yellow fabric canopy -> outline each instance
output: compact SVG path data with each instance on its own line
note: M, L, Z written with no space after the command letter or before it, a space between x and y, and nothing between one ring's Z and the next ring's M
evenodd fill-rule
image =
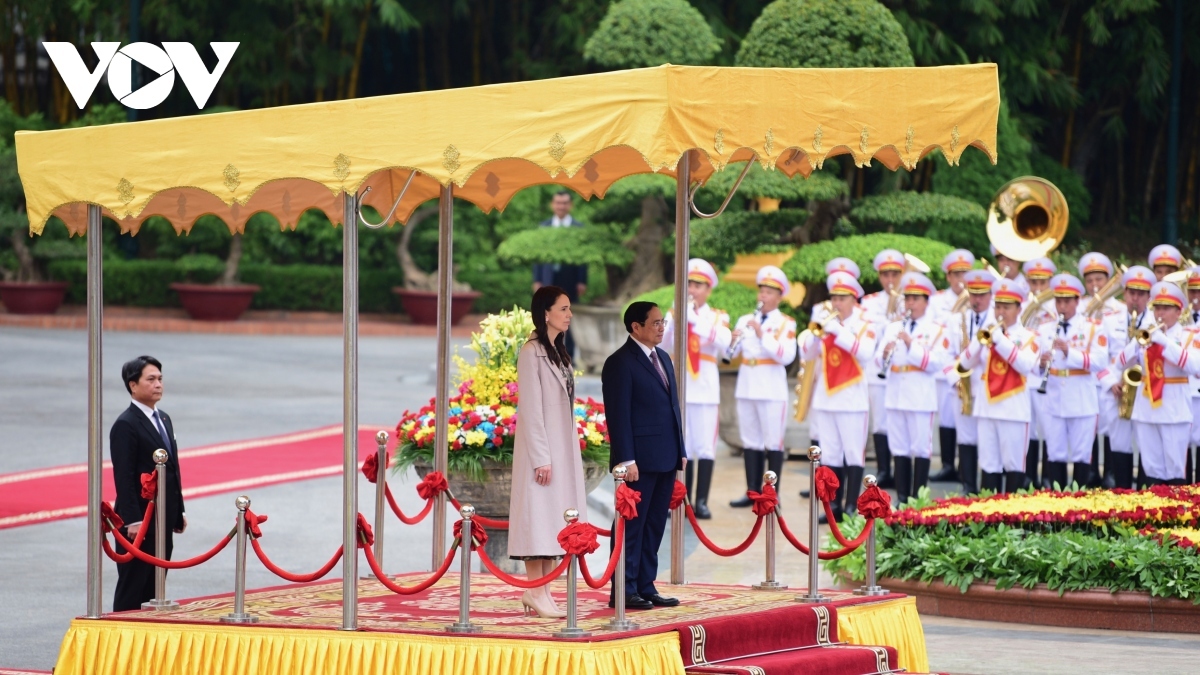
M51 214L60 216L74 233L85 231L85 204L96 204L132 233L151 215L163 215L181 232L206 212L219 216L237 232L255 212L268 211L289 227L305 209L320 208L335 222L341 222L340 193L373 187L365 202L387 213L410 171L419 172L395 217L403 222L418 205L452 182L457 196L485 210L502 209L519 189L554 182L587 197L602 195L617 179L644 172L672 173L683 152L694 148L692 174L699 181L733 161L754 159L789 175L808 174L828 157L849 154L860 167L875 158L891 169L912 168L920 158L938 148L953 165L969 145L981 149L994 161L1000 92L995 64L931 68L779 69L666 66L555 79L193 116L114 125L16 134L17 163L26 194L31 233L40 233Z

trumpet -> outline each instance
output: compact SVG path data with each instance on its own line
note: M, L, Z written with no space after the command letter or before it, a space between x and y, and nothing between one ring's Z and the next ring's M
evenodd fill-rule
M977 331L976 338L982 346L991 346L993 342L993 337L994 333L997 329L997 324L993 323L988 326Z
M1134 336L1139 345L1144 347L1150 344L1154 332L1161 328L1161 324L1156 322L1148 328L1138 330L1134 332Z
M741 332L733 341L728 348L722 360L723 363L728 364L732 361L733 357L737 352L745 336L745 332ZM763 304L760 300L756 305L756 309L755 316L757 317L761 312Z
M1137 390L1141 383L1143 378L1143 368L1139 365L1134 365L1125 370L1122 377L1123 383L1120 397L1118 403L1118 413L1120 418L1126 420L1131 419Z

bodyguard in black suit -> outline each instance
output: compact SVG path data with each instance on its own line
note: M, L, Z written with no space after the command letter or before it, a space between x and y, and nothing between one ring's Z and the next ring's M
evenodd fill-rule
M122 378L132 399L130 406L119 416L110 431L110 450L116 494L115 511L126 524L124 535L132 542L140 528L148 528L141 550L151 554L155 552L154 521L142 522L148 501L141 497L141 475L153 473L157 466L153 460L153 452L161 447L170 453L166 466L166 557L170 559L173 543L172 533L182 533L186 527L186 521L174 429L170 417L156 407L163 394L161 362L149 356L140 356L124 364L122 368ZM135 559L127 563L118 563L118 577L113 606L114 611L139 609L143 603L154 598L155 567ZM117 552L122 554L125 550L118 545Z
M653 302L633 302L625 312L624 323L631 336L624 345L607 358L602 371L602 384L606 416L611 445L610 466L627 465L627 485L641 494L637 518L625 524L626 608L647 609L653 606L676 606L679 600L659 595L654 584L658 571L658 555L669 514L669 505L678 471L686 464L679 399L672 362L665 351L656 346L662 341L665 327L663 313Z
M585 291L588 279L588 269L586 265L573 265L553 263L538 263L533 266L533 291L543 286L556 286L564 290L572 304L578 304L582 295ZM561 190L553 196L551 204L554 216L541 222L539 227L584 227L583 223L572 218L570 214L573 204L572 194L566 190ZM567 352L574 357L575 351L573 336L569 330L565 334Z

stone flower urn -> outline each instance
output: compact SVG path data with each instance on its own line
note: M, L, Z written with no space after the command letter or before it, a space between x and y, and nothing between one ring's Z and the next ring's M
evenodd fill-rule
M511 464L505 464L491 460L484 460L483 465L486 478L482 481L470 479L464 472L448 471L447 479L451 490L460 504L470 504L474 506L478 515L497 520L507 520L509 516L512 470ZM488 528L488 539L484 546L487 555L500 569L509 574L525 574L523 562L510 560L507 553L508 533L506 529ZM585 459L583 463L586 493L590 493L610 477L607 467ZM433 464L418 462L413 465L421 479L433 471ZM579 507L586 510L586 504Z

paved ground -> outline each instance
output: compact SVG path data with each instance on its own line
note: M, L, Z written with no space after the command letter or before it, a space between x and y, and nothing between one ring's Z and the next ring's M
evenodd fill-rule
M172 414L181 444L186 447L306 429L341 422L341 338L332 337L234 336L106 332L105 429L129 402L118 376L121 361L144 352L164 360L167 392L162 406ZM1200 637L1048 628L927 617L925 623L932 669L956 673L1195 672L1194 655L1200 652ZM84 332L0 327L0 473L86 461L86 344ZM0 666L50 669L69 619L85 611L85 527L82 518L0 531ZM263 547L281 566L298 571L312 570L330 556L340 540L341 478L328 478L252 490L255 511L270 515ZM433 393L431 370L436 345L431 338L391 337L361 339L360 422L390 428L404 408L422 405ZM703 527L719 545L730 546L744 538L754 517L746 510L732 510L725 504L744 489L741 461L721 447L711 501L715 517ZM687 575L690 580L748 584L761 580L764 569L761 542L738 558L719 558L700 546L689 530L685 546ZM233 494L188 501L190 529L177 543L178 556L194 555L227 532ZM232 552L225 552L203 567L171 573L169 588L173 598L228 592L232 586ZM429 523L416 526L389 528L384 565L394 572L428 569ZM796 492L807 483L807 463L792 461L785 466L782 489L784 514L803 537L806 510ZM808 563L781 540L777 578L794 587L803 585ZM592 517L603 521L611 499L606 485L592 495ZM279 581L252 560L247 584L259 588ZM104 573L106 607L111 601L116 566L107 562ZM417 504L415 492L402 486L394 490L406 511ZM589 378L579 383L579 394L599 396L599 382ZM803 430L793 429L790 436L796 446L804 445ZM369 483L359 482L365 502L370 500Z

